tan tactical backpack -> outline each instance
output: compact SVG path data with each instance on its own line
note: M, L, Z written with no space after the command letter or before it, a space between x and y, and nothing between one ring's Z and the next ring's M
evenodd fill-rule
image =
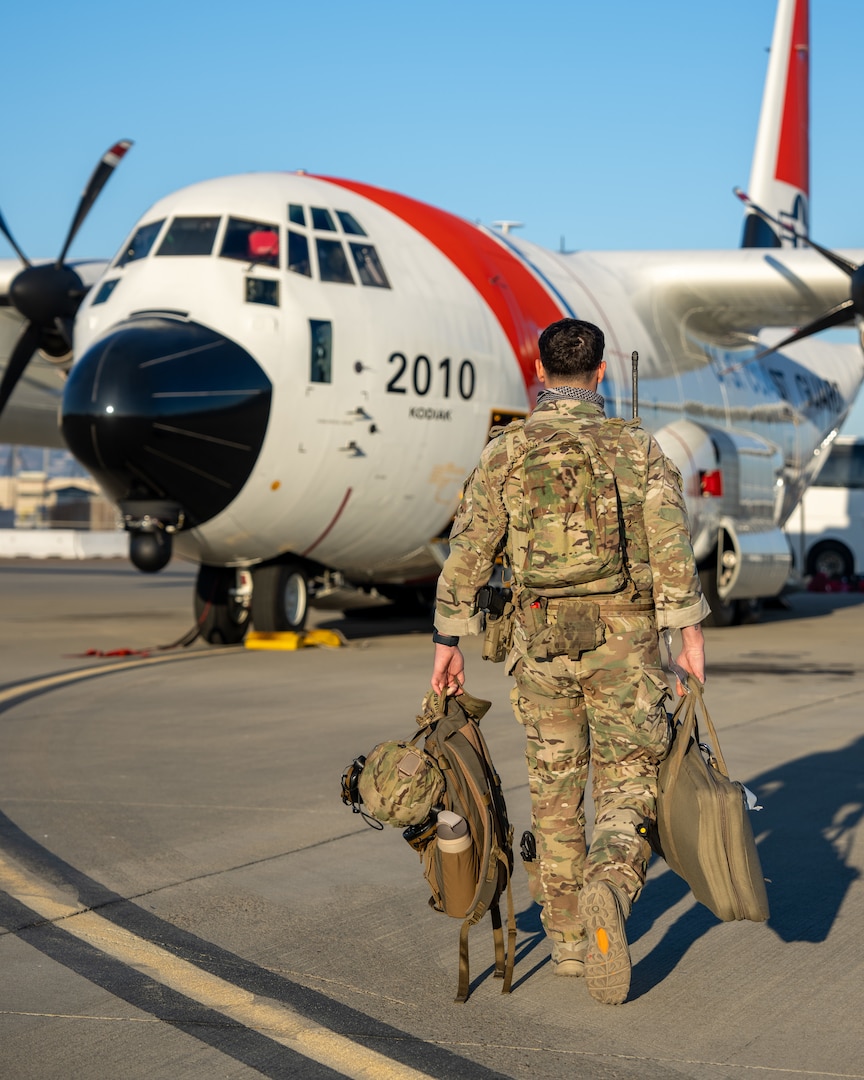
M546 597L603 594L619 591L626 583L626 557L624 533L614 468L619 450L617 439L603 454L592 435L584 426L531 416L528 424L512 424L506 429L511 478L521 480L521 491L508 507L510 514L508 552L516 582L530 590ZM612 466L606 461L612 449ZM615 431L615 420L606 422Z
M513 866L513 829L509 822L501 784L478 724L491 704L466 693L454 698L429 692L423 703L417 735L405 742L379 744L366 759L358 758L343 773L342 800L355 811L401 828L410 820L402 835L420 855L431 892L430 907L463 921L459 941L459 972L456 1002L467 1001L470 982L468 932L489 911L493 929L496 977L503 979L502 993L510 993L515 953L516 927L510 879ZM415 789L421 793L412 815L406 796L411 784L406 784L407 769L423 775ZM499 901L503 892L507 892L508 932L505 945ZM428 792L435 789L438 800L429 812ZM443 791L433 777L443 776Z

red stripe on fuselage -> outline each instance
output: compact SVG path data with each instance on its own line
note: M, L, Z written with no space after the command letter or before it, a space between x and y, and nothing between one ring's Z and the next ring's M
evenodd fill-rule
M405 196L362 183L328 177L316 177L352 191L387 209L426 238L456 266L481 295L495 316L507 338L519 363L527 390L535 381L534 362L538 356L537 339L543 328L565 315L543 286L515 256L491 237L464 219Z
M797 0L794 17L787 72L787 79L775 175L777 179L799 189L809 196L809 101L808 97L809 75L809 0Z

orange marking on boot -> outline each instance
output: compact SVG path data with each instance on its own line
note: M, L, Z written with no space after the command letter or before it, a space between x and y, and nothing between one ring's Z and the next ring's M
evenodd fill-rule
M599 948L604 955L608 954L609 946L609 940L608 935L604 928L602 927L597 930L596 935L597 943Z

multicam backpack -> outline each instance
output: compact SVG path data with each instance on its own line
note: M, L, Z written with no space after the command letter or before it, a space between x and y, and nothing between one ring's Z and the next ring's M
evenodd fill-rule
M429 902L434 909L463 920L459 942L459 972L456 1002L465 1002L469 992L468 931L489 911L492 923L495 954L495 976L503 979L502 993L510 993L515 953L516 927L510 880L513 866L512 833L500 782L478 723L491 705L466 693L454 698L430 692L424 700L417 734L409 742L380 744L365 760L359 757L343 773L342 800L360 814L365 802L376 819L401 828L407 819L415 822L403 831L403 836L420 854L432 895ZM379 760L382 746L386 750L390 765L406 751L424 759L421 771L443 775L443 789L430 814L425 798L433 782L420 783L422 796L413 814L406 803L404 775L392 767L374 769L367 775L368 761ZM438 834L438 817L445 811L468 824L464 842L457 855ZM506 890L508 909L508 933L505 947L499 900Z
M511 476L521 479L521 497L511 513L508 547L514 577L523 587L546 597L603 594L619 591L626 583L625 543L614 464L610 467L589 431L571 423L566 426L533 415L528 426L516 422L506 429ZM617 460L618 448L617 439L613 451ZM608 425L623 425L622 421L612 421Z

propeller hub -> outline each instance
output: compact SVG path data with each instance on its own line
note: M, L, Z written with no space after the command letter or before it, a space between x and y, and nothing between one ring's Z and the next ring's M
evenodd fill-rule
M9 302L25 318L26 323L9 357L0 382L0 415L5 408L17 384L35 352L39 351L55 360L64 360L71 356L74 318L87 290L78 274L65 264L67 252L96 199L116 166L131 146L130 140L122 140L113 145L102 157L84 190L60 253L54 264L33 266L13 237L4 219L0 213L0 235L4 235L26 267L12 281L9 290Z
M12 305L34 325L44 328L54 326L55 319L73 319L87 290L76 271L68 266L42 265L25 268L13 280L10 286L9 295Z

